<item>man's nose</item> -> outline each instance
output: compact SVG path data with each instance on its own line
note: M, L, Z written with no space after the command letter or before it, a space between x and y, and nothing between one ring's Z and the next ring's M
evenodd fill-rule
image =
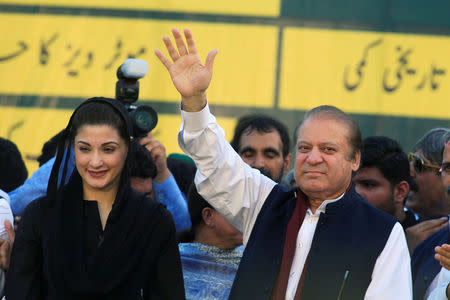
M257 168L257 169L265 167L265 159L263 155L259 154L258 153L255 157L253 162L252 165L253 168Z
M317 148L313 147L311 151L308 153L307 162L314 165L314 164L321 163L323 160L322 153Z

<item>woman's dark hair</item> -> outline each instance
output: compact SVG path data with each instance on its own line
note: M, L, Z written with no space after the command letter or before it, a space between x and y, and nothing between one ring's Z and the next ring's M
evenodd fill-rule
M115 108L108 104L100 102L93 101L79 107L74 114L72 118L72 123L70 129L70 139L72 143L74 139L81 127L85 125L107 125L117 130L121 138L129 145L130 137L126 126L125 121Z
M71 174L67 174L67 168L73 146L74 138L82 126L87 125L106 125L110 126L118 131L119 135L125 142L128 148L132 134L132 128L131 121L126 110L122 104L118 100L99 97L95 97L87 100L78 106L75 110L58 144L56 158L51 173L47 190L47 196L50 206L55 202L60 195L67 176L71 176ZM127 167L124 167L121 176L121 184L129 181L129 172ZM125 165L128 166L128 154Z

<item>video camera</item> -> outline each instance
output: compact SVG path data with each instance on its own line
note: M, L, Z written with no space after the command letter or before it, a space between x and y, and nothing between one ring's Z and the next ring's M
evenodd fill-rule
M139 84L138 80L146 75L148 71L148 65L145 60L137 59L127 59L117 70L117 76L118 80L116 84L116 94L115 98L123 104L129 113L130 118L133 126L133 136L136 138L143 137L157 125L158 119L156 111L151 107L147 105L137 106L132 104L138 100L139 92Z

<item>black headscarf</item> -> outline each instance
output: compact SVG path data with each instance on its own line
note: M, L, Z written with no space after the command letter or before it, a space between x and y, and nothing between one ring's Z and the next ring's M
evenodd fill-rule
M76 168L74 170L67 185L63 186L67 174L67 165L73 145L74 128L72 122L80 107L89 103L96 102L111 106L123 119L130 137L132 133L132 128L127 112L121 103L114 99L98 98L91 98L82 103L74 112L61 139L54 165L50 176L46 199L42 210L41 227L50 231L49 240L43 243L48 252L43 267L48 268L49 278L49 284L55 288L57 299L75 299L102 298L95 296L108 294L126 281L129 276L140 262L141 253L145 251L151 237L151 226L156 227L151 221L152 217L145 209L144 197L131 190L128 176L126 161L122 172L118 192L106 224L103 241L96 250L93 258L87 263L85 259L83 243L83 195L82 180ZM129 140L125 142L129 145Z

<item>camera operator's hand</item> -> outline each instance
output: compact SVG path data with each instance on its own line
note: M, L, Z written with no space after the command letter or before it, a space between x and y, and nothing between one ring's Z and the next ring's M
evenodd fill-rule
M199 111L205 107L207 101L205 92L209 85L212 77L213 69L213 62L218 50L213 50L208 53L204 66L199 58L195 43L191 33L187 28L184 32L188 48L186 47L181 34L175 27L172 31L176 44L177 48L176 50L168 36L164 36L163 40L173 63L158 50L154 50L156 55L167 69L176 88L182 97L182 104L183 110L191 112Z
M139 139L139 143L147 149L150 153L154 161L157 168L157 176L153 179L156 183L160 184L169 178L171 174L167 166L166 150L163 144L159 141L153 138L152 134L150 131L147 135Z

